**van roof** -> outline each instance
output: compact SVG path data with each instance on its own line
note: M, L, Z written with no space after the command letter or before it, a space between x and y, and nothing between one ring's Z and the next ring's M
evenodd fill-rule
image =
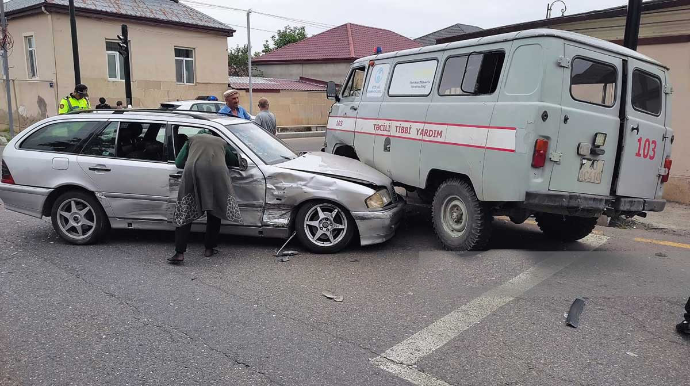
M448 43L444 43L430 46L386 53L378 55L373 55L359 59L355 63L365 62L370 60L383 59L393 57L398 57L420 53L433 52L456 48L469 47L486 44L522 39L538 37L553 37L571 41L578 43L605 50L619 55L636 59L668 70L668 67L653 59L638 52L608 41L572 32L552 29L532 29L529 30L507 33Z

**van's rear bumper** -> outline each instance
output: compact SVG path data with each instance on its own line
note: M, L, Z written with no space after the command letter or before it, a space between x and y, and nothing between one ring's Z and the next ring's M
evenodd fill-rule
M602 196L594 195L560 192L527 192L525 199L524 206L530 209L549 212L581 216L595 216L603 213L606 209L610 208L616 211L625 212L637 212L650 211L657 212L662 211L665 207L666 201L662 199L646 199L638 198Z

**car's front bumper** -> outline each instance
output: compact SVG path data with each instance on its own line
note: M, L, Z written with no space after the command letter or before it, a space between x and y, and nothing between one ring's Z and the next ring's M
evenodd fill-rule
M403 217L404 213L405 203L404 199L399 198L397 202L390 207L380 211L352 212L351 213L357 224L360 236L360 243L362 246L381 243L386 241L393 237Z
M6 209L35 217L41 218L44 204L52 189L10 184L0 183L0 198L3 202Z

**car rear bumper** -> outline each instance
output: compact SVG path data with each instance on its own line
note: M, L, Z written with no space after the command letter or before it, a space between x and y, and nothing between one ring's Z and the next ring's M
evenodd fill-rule
M525 199L524 206L530 209L564 214L579 215L583 216L590 215L598 215L610 208L618 212L631 213L636 213L646 211L660 212L665 208L666 201L662 199L650 199L623 197L600 196L594 195L560 192L527 192Z
M39 218L42 218L42 212L45 201L52 190L52 189L0 183L0 198L4 203L6 209Z
M404 214L405 202L401 197L396 204L391 207L381 211L361 212L353 212L351 213L357 224L360 236L360 242L362 246L375 244L384 242L393 237L400 223Z

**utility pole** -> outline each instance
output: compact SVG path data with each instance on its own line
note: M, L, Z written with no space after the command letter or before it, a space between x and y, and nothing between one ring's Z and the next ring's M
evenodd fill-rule
M9 73L8 55L6 43L7 29L7 21L5 17L4 4L4 0L0 0L0 12L2 39L2 54L3 60L4 78L6 90L8 114L10 137L11 139L14 135L13 116L11 93Z
M637 51L640 24L642 11L642 0L629 0L627 11L624 39L624 47L628 48Z
M250 24L250 19L251 9L247 9L247 20L248 56L248 77L249 99L249 113L252 114L253 107L252 96L252 61L251 63L252 55L252 50L250 34L251 33Z
M74 0L69 0L69 6L70 22L72 45L73 59L74 67L75 85L81 83L80 71L79 58L78 46L76 21L75 12Z
M123 58L124 64L125 86L126 102L126 106L132 105L132 98L130 66L130 51L128 33L128 28L126 24L121 24L121 35L116 36L119 40L118 45L119 46L118 50L120 54Z

